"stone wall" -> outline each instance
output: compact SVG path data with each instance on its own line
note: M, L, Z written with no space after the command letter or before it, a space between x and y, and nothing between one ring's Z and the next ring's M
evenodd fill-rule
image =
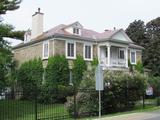
M26 61L36 58L42 58L43 43L39 43L37 44L25 47L19 48L15 50L14 51L14 56L15 60L18 62L18 66L19 65Z
M19 65L25 62L26 61L36 58L41 58L42 60L43 51L43 42L39 42L41 43L32 44L34 45L27 46L20 48L14 50L14 59L18 62L18 66ZM49 52L49 56L53 56L53 42L51 39L49 42L49 50L50 48ZM45 62L42 63L46 64L46 62L44 59Z

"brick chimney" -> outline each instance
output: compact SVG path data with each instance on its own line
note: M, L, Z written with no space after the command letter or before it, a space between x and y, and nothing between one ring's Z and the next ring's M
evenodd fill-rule
M36 13L32 15L32 28L31 35L31 39L33 39L37 37L43 33L43 15L45 14L41 13L40 8L38 8L38 12L34 12Z

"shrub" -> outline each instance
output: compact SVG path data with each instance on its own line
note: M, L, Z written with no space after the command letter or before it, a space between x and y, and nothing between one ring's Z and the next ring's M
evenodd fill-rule
M43 68L42 61L39 59L33 59L35 60L31 60L26 62L21 65L18 71L17 80L18 84L22 87L24 97L23 95L23 97L27 99L30 99L35 96L33 95L36 93L34 93L36 89L40 89L40 88L42 84Z
M86 69L87 71L87 66L85 61L84 60L82 56L78 55L76 60L74 60L73 67L73 81L74 85L78 86L79 85L81 81L83 76L83 73Z
M66 101L66 100L68 96L72 96L74 91L73 92L73 87L71 86L58 85L57 87L55 86L51 86L44 84L46 85L43 85L41 89L39 94L38 95L38 102L45 104L61 103L67 102Z
M110 84L110 86L106 87L105 91L104 89L104 94L105 98L103 102L104 110L106 113L108 110L112 111L123 110L130 108L134 107L136 101L140 99L144 92L146 87L147 82L146 81L146 77L139 73L135 73L132 75L123 72L119 72L107 71L104 76L104 80L107 84L108 81Z
M76 95L76 111L78 115L81 115L85 113L85 114L89 114L94 113L98 111L98 92L93 90L95 89L95 86L94 76L94 72L93 70L89 70L84 72L83 80L82 80L80 85L79 88L79 89ZM71 97L67 97L67 101L66 105L68 109L69 113L73 115L74 111L74 98L73 96Z
M55 55L57 56L51 57L49 58L48 63L46 69L45 79L45 83L42 87L38 98L39 102L44 103L62 103L66 101L66 97L70 95L73 95L73 91L71 86L69 86L69 68L67 58L66 60L65 56Z
M48 63L46 69L46 83L52 86L57 86L58 84L63 85L68 85L69 81L69 68L67 58L66 60L65 56L55 55L54 57L50 57L48 61Z
M155 97L160 96L160 77L158 76L156 77L152 76L150 77L149 77L148 81L151 87L152 85L153 88L154 96L157 96Z
M126 110L123 108L130 108L134 107L136 101L140 99L141 95L142 96L146 86L146 77L138 73L131 75L127 73L115 71L108 71L104 73L104 82L106 83L110 83L109 86L105 86L103 93L102 105L103 113L114 112L120 110ZM78 114L87 113L85 112L96 113L97 110L98 112L98 92L93 90L95 90L95 79L94 77L95 71L88 71L84 73L83 79L79 87L81 89L85 91L78 91L77 95L76 96L77 110ZM75 100L69 96L68 101L66 104L70 113L73 113L74 108L73 104L74 105L72 100Z
M141 61L138 61L136 65L135 66L135 70L139 72L140 73L144 73L144 69L143 65Z
M0 94L1 92L5 87L5 74L4 69L2 64L0 62L0 75L1 73L0 78Z
M93 61L91 63L91 64L93 67L98 65L99 63L98 58L97 57L93 58Z

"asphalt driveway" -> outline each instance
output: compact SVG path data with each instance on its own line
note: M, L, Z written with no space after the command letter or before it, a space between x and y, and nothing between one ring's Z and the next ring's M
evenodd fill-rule
M123 115L119 115L111 117L107 117L99 119L94 119L97 120L160 120L160 110L156 110L158 111L147 112L137 113L132 113Z

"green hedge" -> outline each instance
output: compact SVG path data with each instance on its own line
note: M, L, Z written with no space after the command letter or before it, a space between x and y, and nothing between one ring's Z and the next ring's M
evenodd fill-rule
M57 86L58 84L63 85L68 85L69 81L69 67L67 59L66 60L65 56L55 55L54 57L50 57L48 61L48 63L46 69L46 83L52 86Z
M18 71L17 79L18 85L22 88L24 97L27 99L30 99L35 96L34 95L35 90L39 90L41 88L42 82L43 71L43 67L41 59L33 59L35 60L31 60L26 62L21 65Z
M75 61L74 59L73 66L73 81L74 85L76 85L77 86L81 83L84 71L88 70L87 69L87 66L85 61L84 60L82 56L78 55L76 59Z
M108 71L104 73L104 82L106 83L110 83L110 85L109 86L105 86L105 88L103 92L102 103L102 107L103 113L114 112L118 111L119 110L125 110L125 108L133 108L135 104L135 102L139 100L142 96L147 84L146 79L144 76L138 73L133 74L135 75L130 75L127 73L115 71ZM83 79L81 83L79 88L85 91L79 91L76 96L77 110L77 111L79 115L83 113L91 113L97 111L98 111L98 91L94 91L95 89L95 71L93 70L89 71L86 71L84 74ZM73 102L73 97L68 97L68 101L66 104L70 113L72 113L74 109Z
M45 81L42 87L38 98L39 102L44 103L64 103L66 101L66 97L70 95L73 95L73 91L71 86L69 86L69 68L67 58L66 60L65 56L55 55L56 56L52 57L49 58L47 66L45 70Z

